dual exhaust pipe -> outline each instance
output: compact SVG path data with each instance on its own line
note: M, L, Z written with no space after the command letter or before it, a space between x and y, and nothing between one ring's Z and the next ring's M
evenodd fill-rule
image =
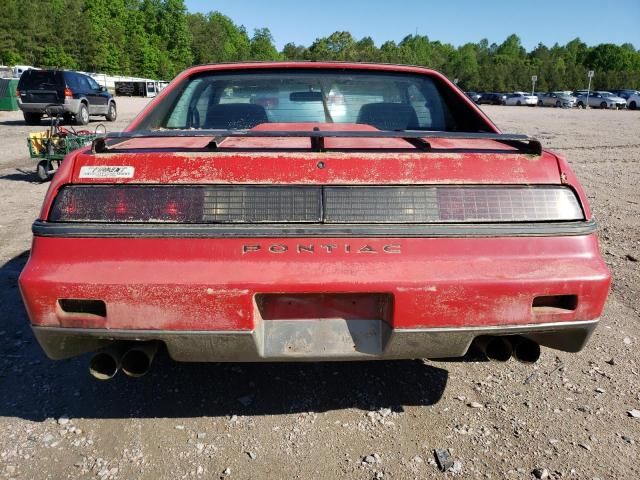
M540 347L538 343L525 337L519 336L486 336L476 338L474 343L488 359L501 362L507 362L512 356L517 360L523 363L532 364L538 361L540 354Z
M94 377L100 380L108 380L114 378L117 373L121 370L128 376L133 377L140 377L146 374L149 370L158 348L159 343L155 341L130 344L124 343L116 343L111 346L104 349L94 355L91 359L89 365L90 374Z

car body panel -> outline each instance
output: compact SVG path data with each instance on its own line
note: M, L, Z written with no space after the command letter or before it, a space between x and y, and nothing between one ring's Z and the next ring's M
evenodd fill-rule
M544 324L598 319L608 292L609 274L597 251L597 238L593 235L566 237L508 238L346 238L188 239L36 238L31 259L19 281L29 314L36 326L72 328L175 331L253 331L274 318L263 319L255 304L256 295L271 294L292 297L302 294L320 294L329 299L336 294L365 294L381 292L392 296L392 311L384 320L391 330L465 327L471 328ZM107 317L62 313L57 302L61 298L78 298L102 299L106 304ZM548 295L577 295L580 300L574 310L532 308L534 297ZM330 318L339 318L341 314L323 312ZM282 319L291 318L280 311Z

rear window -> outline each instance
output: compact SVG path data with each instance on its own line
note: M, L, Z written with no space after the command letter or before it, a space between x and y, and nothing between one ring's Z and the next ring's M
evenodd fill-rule
M171 129L249 129L265 123L346 123L369 124L381 130L446 130L483 131L483 125L475 112L448 87L425 75L336 71L266 71L260 72L221 74L209 72L187 78L159 103L149 115L138 124L136 130Z
M40 89L43 87L53 88L64 87L64 81L62 72L58 71L38 70L28 70L22 74L19 82L18 89L21 90Z

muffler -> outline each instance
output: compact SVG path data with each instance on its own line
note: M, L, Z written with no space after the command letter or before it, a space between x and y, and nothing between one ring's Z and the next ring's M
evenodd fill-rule
M513 348L511 342L505 338L498 336L483 336L475 339L475 344L488 359L501 362L505 362L509 360L513 353Z
M516 336L511 338L511 341L513 345L513 352L515 359L523 363L532 364L538 361L541 353L540 346L538 343L525 337Z
M123 356L126 350L126 346L120 343L116 343L96 353L91 359L89 365L89 372L95 378L103 381L111 379L115 376L120 368Z
M144 375L148 372L158 348L158 342L154 341L149 342L139 343L133 345L124 355L122 358L122 371L127 375L131 377L140 377Z

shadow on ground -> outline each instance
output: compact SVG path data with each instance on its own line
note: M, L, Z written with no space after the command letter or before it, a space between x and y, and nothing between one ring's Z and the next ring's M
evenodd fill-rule
M354 408L372 410L388 407L398 411L409 405L433 405L442 397L448 378L448 371L417 361L343 362L338 363L192 364L172 362L163 350L158 354L149 374L139 379L132 379L120 374L111 381L101 382L90 377L87 367L89 356L63 361L52 361L45 357L30 330L17 285L17 279L27 259L27 251L0 267L0 300L3 306L0 324L0 417L16 417L36 421L67 415L73 418L182 417L277 414Z
M4 174L6 175L0 175L0 180L21 181L31 183L42 183L42 180L38 176L35 170L36 168L36 163L34 160L34 166L32 171L23 170L21 169L16 169L14 173Z

